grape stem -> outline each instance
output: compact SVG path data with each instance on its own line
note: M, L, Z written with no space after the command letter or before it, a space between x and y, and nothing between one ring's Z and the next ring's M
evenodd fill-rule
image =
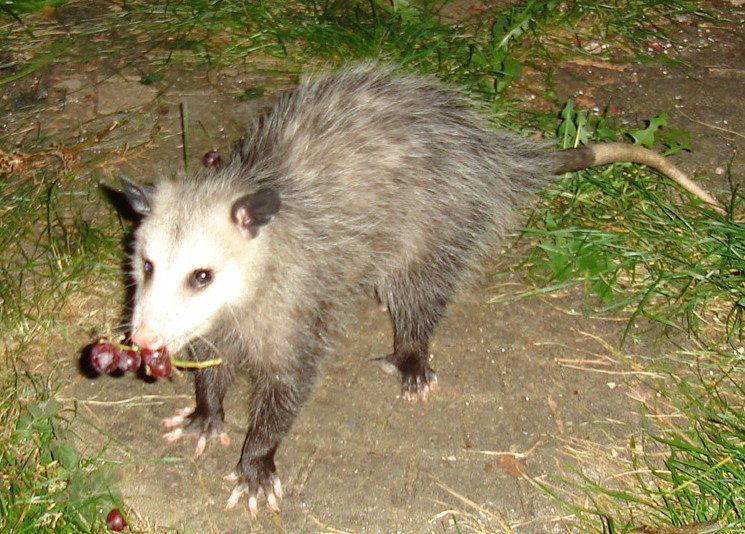
M220 365L222 364L222 359L220 358L209 359L200 361L182 360L171 358L171 363L175 366L181 368L191 368L200 369Z

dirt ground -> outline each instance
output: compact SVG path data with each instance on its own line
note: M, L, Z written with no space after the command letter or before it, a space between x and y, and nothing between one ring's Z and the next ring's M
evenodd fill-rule
M75 354L64 365L71 382L59 395L78 402L76 425L81 448L105 453L114 463L125 504L142 529L196 533L267 532L308 532L403 533L467 531L469 527L495 532L545 533L577 531L577 524L529 481L573 476L568 445L585 440L608 444L608 455L638 429L640 389L634 358L654 358L659 349L650 336L632 337L618 353L624 318L587 318L573 311L582 308L579 292L497 304L490 303L494 296L518 291L522 284L518 273L499 277L462 292L438 330L431 349L440 387L428 404L408 404L398 399L399 384L370 365L368 360L391 352L391 329L387 316L362 296L338 350L323 364L322 378L275 459L286 494L279 517L265 511L253 522L244 506L230 512L223 509L232 486L222 479L237 463L246 425L245 403L251 385L239 379L227 396L226 427L232 442L226 447L211 442L202 458L193 459L194 441L186 439L174 444L162 440L161 420L192 401L192 387L187 376L150 383L129 376L89 378L80 375ZM726 187L724 170L731 161L733 178L742 185L745 175L745 37L704 26L688 29L689 39L677 50L660 51L683 61L678 65L648 64L610 65L567 62L554 76L558 90L591 106L614 106L631 121L666 112L671 126L691 131L695 151L675 157L682 168L713 179L717 187ZM271 85L271 80L253 78L240 72L167 72L164 80L154 86L141 85L137 69L114 71L94 63L83 69L61 65L39 80L49 95L64 94L65 104L38 121L51 128L70 120L99 119L103 126L127 110L137 110L138 123L122 123L121 130L140 142L157 130L158 149L120 169L135 179L151 180L176 168L181 160L179 106L187 102L193 127L191 163L197 166L202 153L215 147L225 152L263 102L240 102L235 96L254 84ZM601 480L607 474L586 470L584 474ZM514 252L501 265L516 261Z

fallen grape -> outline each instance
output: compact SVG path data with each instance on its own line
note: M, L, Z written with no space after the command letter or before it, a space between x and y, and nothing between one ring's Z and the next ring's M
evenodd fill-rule
M119 509L115 508L108 513L106 519L106 523L109 530L120 532L126 527L126 523Z

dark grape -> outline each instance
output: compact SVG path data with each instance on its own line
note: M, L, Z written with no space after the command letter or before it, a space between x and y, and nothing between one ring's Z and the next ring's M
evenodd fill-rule
M219 165L221 161L220 156L218 152L214 150L210 150L204 154L203 159L202 157L202 162L205 167L215 167Z
M90 363L93 369L99 373L112 373L119 367L121 356L121 352L118 346L104 339L100 339L93 344L90 351Z
M142 363L145 367L146 374L153 377L160 378L169 376L172 371L172 366L168 352L165 349L160 351L153 351L146 349L141 349Z
M141 355L141 362L143 366L148 366L157 358L158 352L147 349L141 349L140 353Z
M141 367L141 357L139 351L132 349L122 349L118 365L118 369L123 372L135 372Z
M109 530L120 532L126 527L126 523L119 509L115 508L108 513L106 519L106 523Z

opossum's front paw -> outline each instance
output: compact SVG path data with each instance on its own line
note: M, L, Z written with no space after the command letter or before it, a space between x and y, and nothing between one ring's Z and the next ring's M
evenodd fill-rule
M372 363L387 373L399 377L402 384L402 391L401 396L404 400L415 402L419 400L427 401L429 397L437 388L438 381L436 374L429 365L425 358L413 353L404 354L394 353L385 357L372 360Z
M279 504L283 497L283 493L280 481L276 473L273 461L265 461L261 459L245 468L237 467L235 471L225 477L226 482L237 483L230 495L226 505L226 509L233 509L239 501L242 495L247 494L248 498L248 507L251 518L256 518L258 514L258 502L262 495L266 498L267 507L274 513L278 513L280 509Z
M170 431L162 436L169 442L174 442L178 440L187 433L198 436L195 452L195 456L200 456L205 450L207 441L213 437L217 437L222 445L229 445L229 437L226 433L222 431L222 421L220 417L200 414L190 407L186 407L177 411L175 416L163 420L163 425Z

